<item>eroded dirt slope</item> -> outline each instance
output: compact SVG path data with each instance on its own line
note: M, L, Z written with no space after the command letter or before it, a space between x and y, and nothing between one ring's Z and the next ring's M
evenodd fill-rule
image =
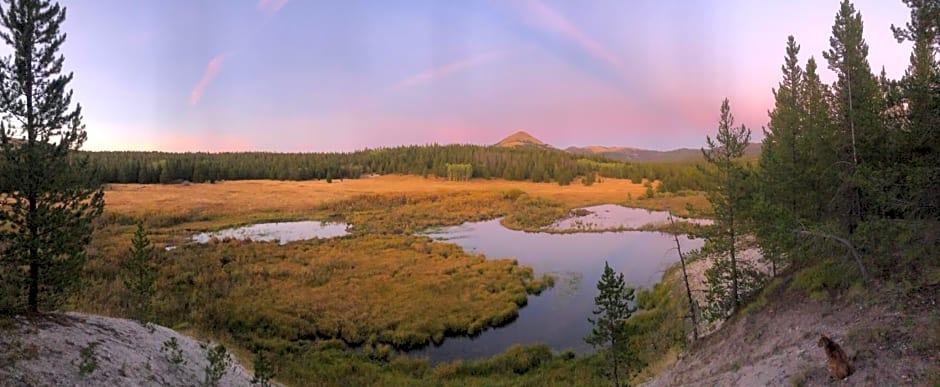
M892 290L878 290L882 295L876 300L862 296L845 296L816 302L784 284L776 294L769 295L770 302L765 307L727 321L721 329L692 346L688 353L670 369L647 382L647 386L808 386L831 385L872 386L940 386L940 286L934 285L891 294ZM854 359L855 373L845 380L835 380L829 376L824 351L815 345L821 334L831 337Z

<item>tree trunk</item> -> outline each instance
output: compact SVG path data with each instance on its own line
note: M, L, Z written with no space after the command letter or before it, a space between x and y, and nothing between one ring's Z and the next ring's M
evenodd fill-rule
M738 275L736 259L736 246L735 221L735 215L734 210L736 203L736 199L734 195L734 190L731 163L729 158L728 177L728 202L729 224L730 248L730 256L732 283L731 295L732 297L732 304L731 313L737 312L739 305L739 292Z
M691 291L684 256L681 250L681 246L679 241L675 223L671 211L669 213L669 219L673 229L673 234L676 244L681 266L686 291L689 304L689 312L692 323L693 335L693 341L697 341L698 337L697 322L697 317L695 311L695 303Z
M614 381L614 387L620 387L619 370L619 366L617 356L617 345L616 332L614 329L614 323L609 323L609 330L612 334L610 351L613 371Z

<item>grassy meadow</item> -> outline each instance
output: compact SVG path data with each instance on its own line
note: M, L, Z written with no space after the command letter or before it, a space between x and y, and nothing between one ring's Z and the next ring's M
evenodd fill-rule
M329 385L354 383L351 374L371 375L366 383L399 384L449 381L489 385L489 376L506 372L533 378L553 378L551 370L587 381L597 373L589 370L574 371L569 368L590 363L589 359L572 359L570 354L553 354L544 347L517 348L487 362L460 362L431 368L426 361L395 357L396 351L440 342L450 335L472 335L513 320L529 295L539 293L554 282L550 277L535 278L530 267L519 266L513 259L491 259L466 252L457 246L414 234L426 228L503 217L505 226L529 231L549 224L576 207L607 203L685 210L685 203L701 204L701 196L644 198L646 187L626 180L606 179L591 186L485 180L454 182L410 176L385 176L346 181L244 181L182 185L110 185L105 192L106 209L91 247L91 259L86 266L86 289L74 304L75 309L120 317L126 314L122 266L137 221L143 221L157 247L160 270L155 305L158 323L227 342L243 353L262 351L275 355L283 382L320 380ZM287 243L216 240L204 245L187 243L194 233L265 221L308 220L344 221L353 225L349 236ZM162 251L166 245L179 246L171 251ZM539 364L552 365L532 372Z

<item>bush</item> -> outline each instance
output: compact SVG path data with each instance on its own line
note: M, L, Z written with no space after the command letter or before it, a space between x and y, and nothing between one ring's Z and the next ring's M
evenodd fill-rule
M204 386L218 386L221 379L227 372L232 363L231 357L224 346L220 344L212 347L207 344L200 345L206 351L207 364L203 371L205 371Z
M86 347L82 348L80 352L79 367L79 371L80 375L85 376L92 374L96 370L97 366L97 361L95 357L95 349L96 343L89 343Z
M174 366L179 367L185 364L186 362L185 358L184 358L182 349L179 347L179 343L175 337L171 337L171 338L163 343L161 350L161 352L165 353L169 362Z
M802 270L795 274L791 287L805 292L811 294L826 291L831 292L847 290L858 277L856 269L852 266L834 262L830 260L826 260L817 265Z

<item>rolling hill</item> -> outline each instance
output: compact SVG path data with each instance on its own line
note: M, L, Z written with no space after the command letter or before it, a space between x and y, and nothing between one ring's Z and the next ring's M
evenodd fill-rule
M512 134L495 144L498 147L507 147L511 148L516 147L530 147L551 148L551 146L546 144L524 131L519 131Z

